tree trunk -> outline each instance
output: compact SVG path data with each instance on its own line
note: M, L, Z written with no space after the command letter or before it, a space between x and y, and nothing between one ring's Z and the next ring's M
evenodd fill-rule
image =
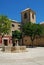
M33 40L31 40L32 42L32 49L34 45L33 44Z
M23 42L23 35L22 38L22 45L24 45Z

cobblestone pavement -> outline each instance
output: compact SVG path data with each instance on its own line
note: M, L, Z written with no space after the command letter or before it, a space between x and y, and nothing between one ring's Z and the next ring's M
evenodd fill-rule
M37 47L33 48L29 48L28 47L27 52L19 53L5 53L0 51L0 65L44 65L44 47Z

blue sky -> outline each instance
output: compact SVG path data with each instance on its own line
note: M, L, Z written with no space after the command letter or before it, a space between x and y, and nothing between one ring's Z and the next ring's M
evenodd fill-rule
M0 16L1 14L6 15L11 19L16 20L20 22L21 20L21 11L27 8L30 8L36 12L36 19L37 23L39 23L43 21L44 21L44 0L0 0Z

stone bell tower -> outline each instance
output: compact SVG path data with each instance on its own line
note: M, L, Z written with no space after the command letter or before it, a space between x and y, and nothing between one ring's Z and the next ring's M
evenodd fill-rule
M32 10L28 8L24 10L21 12L21 21L23 25L25 23L28 22L36 23L36 13Z

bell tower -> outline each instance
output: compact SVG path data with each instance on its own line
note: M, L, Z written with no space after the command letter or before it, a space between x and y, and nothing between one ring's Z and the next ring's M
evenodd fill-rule
M23 25L25 23L28 22L36 23L36 13L32 10L28 8L24 10L21 12L21 21Z

